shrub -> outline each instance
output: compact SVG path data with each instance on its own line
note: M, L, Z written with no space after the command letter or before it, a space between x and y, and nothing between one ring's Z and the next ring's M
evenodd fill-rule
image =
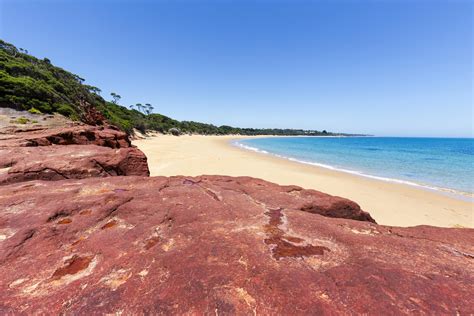
M20 117L15 120L11 120L10 123L19 124L26 124L30 122L30 120L24 117Z
M181 133L181 131L177 128L170 128L168 132L173 135L175 136L179 136Z
M43 113L34 107L31 108L27 111L32 114L41 114Z
M57 112L67 117L71 116L74 112L73 108L70 105L66 104L60 104L60 105L56 107L56 112Z
M20 110L28 110L32 113L59 113L73 120L88 122L88 111L93 108L100 112L111 124L115 124L124 131L130 132L135 128L143 132L150 129L166 133L179 134L183 133L211 135L233 134L250 135L335 135L326 131L321 132L313 130L309 131L298 129L270 129L236 128L227 125L221 126L190 121L178 121L160 114L149 112L154 108L147 103L143 107L140 103L138 109L133 109L136 105L128 109L118 104L120 96L113 92L113 102L108 102L101 97L99 88L84 84L84 79L59 67L54 66L48 58L38 59L30 55L24 50L19 50L13 45L0 40L0 106L14 108ZM148 116L140 111L147 111ZM27 120L20 124L27 124Z

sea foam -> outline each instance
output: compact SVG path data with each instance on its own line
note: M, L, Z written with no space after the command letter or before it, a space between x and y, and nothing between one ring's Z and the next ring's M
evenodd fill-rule
M262 144L254 144L259 140L261 142L265 140L269 140L273 142L284 139L286 143L296 138L283 138L273 137L271 138L264 138L240 140L231 141L232 145L243 149L284 159L298 163L320 167L327 169L346 173L382 181L412 186L425 189L437 191L457 196L459 198L466 199L470 201L474 201L474 194L471 192L464 192L466 191L426 183L401 179L394 177L390 177L379 174L372 174L364 171L346 167L337 166L307 159L297 158L291 155L291 149L289 149L287 154L283 154L286 148L276 148L272 150L266 149L270 147L267 142L265 149L259 148ZM370 151L375 152L382 149L370 147L366 147L360 150L366 150L366 148L371 148ZM428 161L433 161L440 160L440 158L424 158ZM399 152L415 152L417 149L409 150L402 150ZM247 144L252 142L252 145Z

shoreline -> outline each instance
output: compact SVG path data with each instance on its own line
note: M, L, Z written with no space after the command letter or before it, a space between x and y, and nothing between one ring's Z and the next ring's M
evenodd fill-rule
M453 197L451 193L432 190L422 187L370 178L365 176L298 162L268 154L264 154L240 148L232 143L240 139L269 137L267 136L240 136L236 135L216 136L185 135L180 137L160 135L132 142L147 155L152 176L164 176L183 175L194 176L206 174L210 175L249 176L284 185L297 185L307 189L312 189L353 200L372 215L379 224L398 226L428 225L446 227L474 227L474 203L460 198Z
M367 174L353 170L340 168L320 163L300 160L290 157L268 152L255 147L250 146L237 142L242 139L248 139L248 137L244 137L240 138L236 138L229 140L229 145L236 147L240 149L264 155L267 155L290 161L298 163L317 167L335 171L380 181L405 185L442 194L446 195L453 198L469 202L474 202L474 193L471 193L448 188L432 186L427 184L417 183L417 182L382 176ZM264 136L256 136L259 138L267 138ZM277 138L281 136L273 136ZM291 136L294 137L301 137L299 136Z

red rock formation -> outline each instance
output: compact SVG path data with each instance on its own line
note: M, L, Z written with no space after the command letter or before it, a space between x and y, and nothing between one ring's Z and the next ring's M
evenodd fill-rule
M469 229L450 229L429 227L397 228L378 225L353 202L293 186L280 186L260 180L244 177L203 176L198 178L176 177L118 177L55 181L33 181L0 187L0 314L60 314L97 314L114 313L137 314L314 314L474 314L474 232Z
M81 121L87 124L94 125L102 125L107 121L104 115L93 106L85 100L81 100L80 102L80 106L84 111L83 115L82 113Z
M126 134L111 128L74 125L55 129L42 127L0 131L0 185L0 231L0 314L57 314L61 313L96 314L114 313L141 314L337 314L341 313L396 314L403 313L464 314L474 313L474 306L470 296L474 291L474 230L426 227L402 228L380 226L355 203L346 199L294 186L280 186L248 177L235 178L219 176L156 178L117 175L149 175L145 155L131 145ZM38 179L63 181L28 181Z
M122 175L129 175L148 176L149 173L146 156L139 150L133 147L115 149L93 145L71 145L67 146L49 146L27 147L0 147L0 185L11 183L33 180L51 180L78 179L92 177L104 177Z
M106 128L81 125L68 126L70 127L48 128L4 129L0 135L0 185L31 180L51 180L74 179L93 177L104 177L120 175L129 175L148 176L149 172L146 157L140 150L132 146L126 134L111 127Z
M82 145L95 145L113 148L122 148L131 147L131 143L126 133L119 130L112 126L105 127L103 126L76 125L76 126L53 128L42 128L18 129L14 130L10 129L4 129L0 134L0 147L27 147L57 145L69 145L73 144Z

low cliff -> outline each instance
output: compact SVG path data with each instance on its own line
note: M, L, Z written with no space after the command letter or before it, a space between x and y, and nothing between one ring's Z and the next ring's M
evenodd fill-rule
M141 151L131 145L129 138L124 132L117 130L112 127L96 127L84 125L76 125L55 128L33 127L21 129L15 128L5 128L0 131L0 185L31 180L50 180L77 179L93 177L105 177L121 175L129 175L148 176L149 172L146 157Z

